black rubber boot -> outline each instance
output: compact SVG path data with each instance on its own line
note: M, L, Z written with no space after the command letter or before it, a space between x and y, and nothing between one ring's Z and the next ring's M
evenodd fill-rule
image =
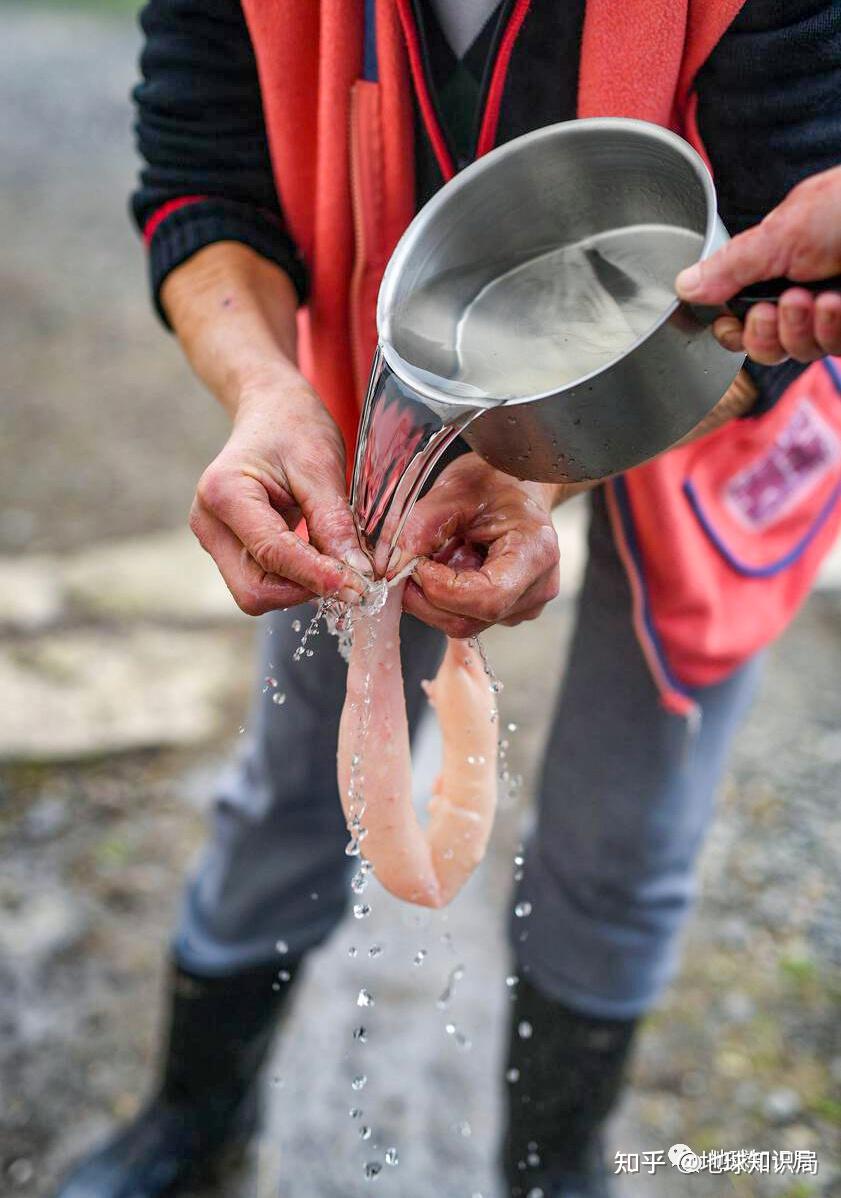
M503 1170L510 1198L610 1198L614 1192L604 1157L603 1126L619 1095L636 1023L632 1020L603 1020L580 1015L543 995L524 978L520 979L512 1008L511 1032L506 1078L508 1121L503 1148Z
M267 1055L279 1012L286 1002L294 980L295 967L283 963L291 978L282 981L276 965L264 966L224 977L210 979L193 976L176 966L172 974L169 1036L163 1066L161 1084L154 1098L129 1125L75 1168L64 1182L55 1198L154 1198L179 1194L188 1186L206 1179L246 1146L256 1128L258 1112L257 1074Z

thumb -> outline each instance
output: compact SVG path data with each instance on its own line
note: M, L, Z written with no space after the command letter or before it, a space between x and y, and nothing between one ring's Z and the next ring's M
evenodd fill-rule
M761 280L774 277L778 274L772 244L763 226L758 225L737 236L706 260L694 264L681 272L676 278L676 289L680 298L693 303L714 304L723 303L745 287Z
M311 473L293 490L305 520L311 543L320 551L346 563L361 574L372 576L372 565L361 548L355 524L346 495L345 475L342 461L327 461L320 463L317 474Z

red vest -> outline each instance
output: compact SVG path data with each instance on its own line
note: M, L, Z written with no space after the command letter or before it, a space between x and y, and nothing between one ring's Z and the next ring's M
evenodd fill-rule
M818 364L804 374L772 413L757 421L737 421L684 449L670 452L606 485L618 548L629 571L638 636L664 700L677 712L693 708L692 688L717 681L779 632L805 596L823 554L836 536L841 510L841 422L837 421L834 376ZM258 64L271 155L283 212L310 272L310 298L300 320L300 364L341 427L352 460L360 407L376 341L375 310L378 285L391 251L414 213L412 75L422 110L424 98L405 0L376 0L378 83L361 80L364 0L242 0ZM626 116L674 128L706 158L697 130L694 78L745 0L592 0L586 2L579 76L578 116ZM507 61L531 0L517 0L501 43L496 85L490 86L480 150L492 148ZM764 505L751 496L775 470L807 461L799 481L791 475L789 491ZM742 572L735 562L746 555L747 562L779 568ZM721 553L724 542L735 546L734 554Z

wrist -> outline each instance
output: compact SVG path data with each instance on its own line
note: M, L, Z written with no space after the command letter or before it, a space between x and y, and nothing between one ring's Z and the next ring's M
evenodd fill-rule
M255 362L242 363L232 369L218 397L235 422L248 419L255 414L271 413L277 415L279 411L287 415L294 411L311 411L314 404L322 406L311 387L293 364L286 358L279 356Z

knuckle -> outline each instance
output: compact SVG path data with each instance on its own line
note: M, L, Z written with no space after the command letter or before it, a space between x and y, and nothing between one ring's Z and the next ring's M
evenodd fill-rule
M254 588L245 586L231 591L238 606L247 616L258 616L264 614L268 609L260 593Z
M448 622L449 623L445 630L451 639L467 639L472 636L476 635L484 629L484 625L480 622L463 618L456 618Z
M547 603L553 601L558 595L560 591L560 571L556 569L552 574L547 583L544 594L545 596L543 602Z
M200 504L212 511L217 511L223 504L228 491L228 482L226 476L220 471L210 466L202 475L196 488L196 497Z
M486 623L494 623L499 621L504 615L511 605L510 597L507 592L502 592L494 589L478 594L471 606L475 617Z
M557 565L560 561L560 547L557 534L551 525L547 525L543 530L542 542L544 547L545 555L548 568Z
M195 502L191 509L188 520L188 526L203 548L206 548L204 521L201 512Z

